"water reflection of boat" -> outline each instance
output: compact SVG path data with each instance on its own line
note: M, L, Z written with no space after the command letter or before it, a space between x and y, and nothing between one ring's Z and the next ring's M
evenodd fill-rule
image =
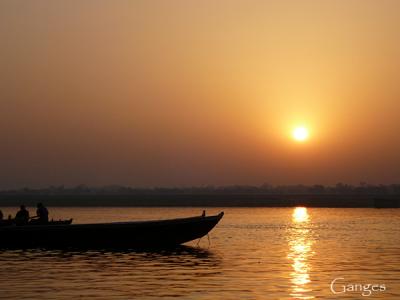
M187 218L165 220L109 223L87 224L60 225L10 226L0 228L0 247L5 248L25 248L48 247L57 247L64 248L68 247L109 248L167 248L182 244L202 237L215 227L223 216L223 211L219 214L214 216L202 216Z

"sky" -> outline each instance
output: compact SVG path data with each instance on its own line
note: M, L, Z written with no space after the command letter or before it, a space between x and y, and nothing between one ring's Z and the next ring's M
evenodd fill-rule
M0 9L0 188L41 187L52 185L101 185L118 184L138 187L249 184L279 184L392 183L400 183L400 54L400 1L340 0L333 1L287 0L153 1L1 0ZM309 140L299 143L292 139L291 132L297 126L305 126L309 132Z

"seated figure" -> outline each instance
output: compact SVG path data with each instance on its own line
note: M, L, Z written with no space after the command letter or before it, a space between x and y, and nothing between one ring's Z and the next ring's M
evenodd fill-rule
M48 222L49 218L48 217L49 213L47 209L42 203L38 203L37 205L37 209L36 213L37 215L37 219L38 223L43 224L49 223Z
M24 205L21 205L19 210L16 215L15 220L16 225L24 225L28 224L29 218L29 212Z

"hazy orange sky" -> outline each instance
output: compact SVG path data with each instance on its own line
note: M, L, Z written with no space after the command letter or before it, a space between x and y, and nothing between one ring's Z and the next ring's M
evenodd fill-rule
M335 1L147 1L1 0L0 8L0 188L31 186L35 187L60 184L73 185L84 183L89 185L122 184L136 186L179 186L213 184L303 184L348 182L400 183L400 1L339 0ZM297 125L308 126L311 139L301 144L292 140L289 133Z

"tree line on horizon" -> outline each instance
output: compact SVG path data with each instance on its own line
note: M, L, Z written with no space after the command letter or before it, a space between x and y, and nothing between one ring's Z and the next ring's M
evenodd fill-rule
M44 188L32 188L10 189L0 191L0 195L119 195L142 194L185 194L220 193L224 194L235 193L282 195L298 194L335 195L396 195L400 194L400 184L376 185L362 182L358 185L353 185L342 183L338 183L332 186L319 184L311 185L305 185L301 184L295 185L273 185L266 183L259 186L249 185L211 186L213 185L186 187L157 187L147 188L133 187L118 185L111 185L99 187L91 187L83 184L72 187L65 187L64 185L56 186L51 186Z

